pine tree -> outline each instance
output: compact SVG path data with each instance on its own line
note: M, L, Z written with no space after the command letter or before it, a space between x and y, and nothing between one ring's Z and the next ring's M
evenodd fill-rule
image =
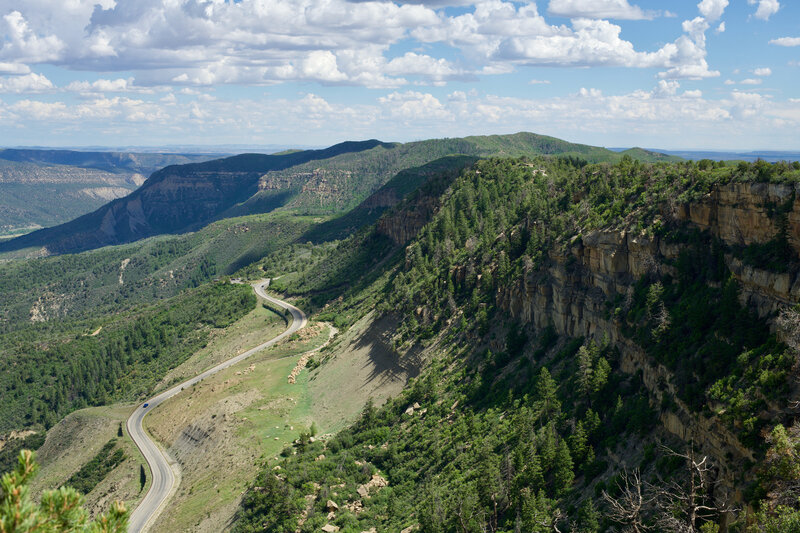
M595 364L594 375L592 379L592 391L596 393L602 390L605 386L608 380L611 370L610 365L604 357L600 357Z
M38 469L34 459L34 453L28 450L21 450L15 471L4 474L0 482L0 532L29 532L54 533L67 532L110 533L115 532L124 533L127 528L128 514L122 502L115 502L109 512L98 517L93 521L89 521L87 511L82 507L83 497L74 489L66 487L44 492L40 503L36 504L31 498L29 484Z
M537 405L539 409L542 420L547 421L557 418L560 414L561 404L557 396L557 386L546 367L542 367L536 383Z
M581 346L578 351L578 372L577 381L580 392L585 396L589 396L593 389L593 379L592 356L586 346Z
M572 455L573 458L580 464L585 457L587 450L587 441L588 439L582 422L578 421L576 425L575 430L569 439L569 443Z
M569 489L574 481L573 462L569 449L565 440L562 439L555 457L554 470L554 493L558 496L564 495Z

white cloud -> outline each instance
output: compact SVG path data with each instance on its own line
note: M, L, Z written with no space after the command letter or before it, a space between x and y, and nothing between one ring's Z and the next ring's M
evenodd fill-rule
M789 47L800 46L800 37L784 37L780 38L769 40L769 43L780 46Z
M395 92L383 97L379 98L379 103L385 106L390 116L409 121L449 120L454 117L437 98L430 94L411 91L408 91L403 93Z
M327 82L341 82L346 80L347 76L338 69L336 56L331 51L314 51L309 54L302 63L301 71L304 78Z
M28 94L49 91L55 88L52 83L48 78L43 75L35 73L31 73L26 75L10 77L0 78L0 92L7 93L15 93L19 94L24 93Z
M36 34L20 11L15 10L3 16L1 26L5 37L3 46L0 50L0 59L10 59L15 62L36 63L58 60L65 45L56 35L41 36Z
M729 4L729 0L703 0L697 5L700 12L710 23L720 18ZM724 32L724 22L722 26Z
M756 78L748 78L738 82L742 85L758 85L762 84L763 80Z
M659 77L666 79L674 79L678 78L699 79L717 77L721 74L717 71L710 71L706 59L706 43L705 32L709 29L709 24L703 17L696 17L696 19L684 21L682 25L685 34L678 38L672 46L668 45L661 50L670 50L670 67L667 71L659 73Z
M0 73L29 73L28 64L48 63L91 72L135 72L138 86L239 84L267 86L282 82L302 81L394 89L411 83L439 85L451 80L470 80L480 76L508 73L522 65L575 66L615 66L662 69L664 78L715 76L706 63L704 35L684 35L653 52L641 51L621 36L622 27L596 17L632 19L656 16L625 0L550 0L550 11L579 17L564 25L550 24L538 11L535 2L522 3L505 0L368 1L316 0L66 0L57 3L52 0L0 0L0 6L12 6L3 21L10 36L0 50ZM410 38L420 39L422 45L442 43L456 48L464 59L459 63L421 50L391 58L392 46ZM473 6L454 16L438 8L449 5Z
M758 93L754 93L735 91L732 94L733 102L732 113L741 118L751 118L755 116L766 106L768 98Z
M528 82L531 85L536 85L545 84L549 85L551 83L549 80L545 80L533 79Z
M0 116L21 142L41 142L55 132L63 139L73 139L78 132L89 142L100 142L111 137L134 144L154 144L168 142L178 136L186 143L218 143L241 142L241 131L246 130L251 143L268 143L279 137L287 143L328 144L340 139L369 138L401 140L521 131L533 131L584 143L621 146L631 144L660 147L752 148L754 142L788 149L800 124L799 102L781 101L752 92L734 91L720 98L708 99L698 90L683 91L675 80L660 80L655 88L613 95L590 89L571 95L542 98L507 97L470 91L454 91L444 97L424 91L389 91L382 97L345 105L312 93L289 99L265 96L253 100L234 96L205 101L193 98L145 97L151 99L96 98L76 103L38 101L34 96L12 105L0 103Z
M19 63L12 63L0 62L0 74L8 74L15 75L26 74L30 73L30 68L26 65Z
M83 81L74 81L68 84L65 88L67 90L82 93L94 93L117 92L128 92L136 90L133 85L133 78L124 79L120 78L114 80L100 79L93 82Z
M578 94L580 97L587 98L598 98L602 97L602 91L598 89L594 88L581 88Z
M753 74L757 76L764 77L770 76L772 74L772 70L770 68L766 67L761 67L763 68L757 68L753 70Z
M632 43L621 38L621 27L608 21L585 18L573 19L570 26L551 26L538 12L535 4L531 3L517 7L510 2L496 1L477 4L474 12L451 17L444 17L438 26L416 29L411 35L424 43L443 42L462 50L473 63L486 62L493 67L500 65L557 66L608 66L636 68L661 68L666 70L660 75L664 78L702 78L719 76L718 72L710 70L706 61L706 48L705 33L709 24L701 17L683 23L685 34L654 52L637 51Z
M724 33L726 30L726 24L723 20L718 26L715 31L718 34Z
M657 87L654 91L654 95L660 97L670 97L676 95L677 91L680 87L679 82L673 80L669 81L665 80L660 80Z
M547 11L552 15L574 18L588 18L634 20L651 19L655 14L645 12L639 6L629 4L628 0L550 0Z
M10 108L12 111L35 120L58 120L71 118L67 110L67 106L61 102L45 102L34 100L26 99L13 104Z
M428 79L438 81L451 79L464 78L464 73L453 66L450 62L443 58L437 59L427 55L409 52L404 55L393 59L389 61L384 70L388 75L399 76L421 76Z
M763 20L767 20L780 9L780 4L778 0L748 0L748 4L753 5L758 4L757 12L754 15L755 17Z

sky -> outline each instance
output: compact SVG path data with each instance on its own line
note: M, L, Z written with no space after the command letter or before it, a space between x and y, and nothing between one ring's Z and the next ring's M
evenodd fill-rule
M530 131L597 146L708 150L800 150L800 0L539 0L530 2L445 0L0 0L0 146L73 146L248 145L323 146L342 141L377 138L388 142Z

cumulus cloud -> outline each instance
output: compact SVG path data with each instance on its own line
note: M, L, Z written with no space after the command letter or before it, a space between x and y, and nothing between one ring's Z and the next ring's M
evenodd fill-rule
M74 81L68 84L65 88L67 90L82 93L94 93L117 92L128 92L136 90L133 85L133 78L119 78L114 80L100 79L92 82L86 81Z
M757 76L766 77L771 75L772 74L772 70L770 68L766 67L761 67L763 68L757 68L753 70L753 74Z
M547 12L553 15L574 18L591 18L633 20L651 19L655 14L643 11L639 6L629 4L628 0L550 0Z
M395 92L383 97L379 98L379 103L383 105L391 116L404 120L416 122L431 120L450 120L454 117L437 98L430 94L412 91L408 91L403 93Z
M71 118L73 115L68 112L66 104L62 102L45 102L36 100L24 99L9 107L14 112L35 120L62 120Z
M0 62L0 74L8 74L17 75L30 73L30 68L26 65L20 63L16 63Z
M325 82L341 82L346 80L347 76L338 69L336 56L331 51L313 51L305 58L300 69L304 78L317 80Z
M30 26L27 20L20 11L15 10L3 16L1 25L6 39L0 51L0 59L11 59L15 62L24 63L38 63L58 60L65 45L56 35L38 35Z
M720 18L729 4L729 0L703 0L698 4L698 8L702 16L711 22L715 21Z
M438 82L456 79L465 79L469 77L465 72L457 68L444 58L435 58L428 55L409 52L404 55L393 59L386 64L385 71L388 75L399 76L417 75Z
M769 43L780 46L789 47L800 46L800 37L784 37L780 38L769 40Z
M702 17L697 17L690 21L684 21L682 25L685 34L676 40L674 44L665 46L662 50L668 49L671 53L669 59L671 68L664 72L659 73L659 77L666 79L675 79L679 78L698 79L718 77L720 72L710 70L706 58L706 42L705 33L709 27L709 23Z
M48 131L91 133L98 142L112 134L133 143L155 144L180 136L186 143L239 142L244 128L253 142L269 142L278 136L288 142L330 144L332 139L375 138L390 140L468 135L476 132L505 133L516 131L534 131L580 142L622 145L635 137L638 145L663 146L669 135L688 146L728 148L752 146L753 138L775 140L773 145L784 147L800 126L800 102L781 102L751 91L737 90L710 100L697 90L684 91L677 80L660 80L652 89L612 94L589 88L571 95L541 98L508 97L471 91L455 91L445 95L431 91L387 91L384 96L355 103L340 103L312 93L293 98L222 98L203 101L195 88L183 96L129 98L122 96L92 98L75 103L38 101L34 96L13 104L0 103L4 124L18 132L34 131L32 124L42 123ZM26 138L41 140L41 132L37 132Z
M758 4L756 12L754 15L755 17L763 20L767 20L780 9L780 4L778 0L748 0L748 4L753 5Z
M702 78L719 76L718 72L710 70L706 60L706 46L705 33L709 24L701 17L683 23L684 35L654 52L637 51L631 42L621 38L621 27L606 20L587 18L573 19L570 25L551 26L538 12L535 4L528 4L517 7L509 2L496 1L478 5L474 12L446 18L438 26L416 29L411 35L424 42L444 42L463 51L476 62L483 61L493 65L564 66L608 66L638 68L661 68L666 70L660 75L664 78Z
M665 80L659 80L657 88L653 91L654 96L661 97L670 97L676 95L677 91L680 87L679 82L673 80L669 81Z
M7 93L35 93L49 91L55 88L50 80L43 75L35 73L31 73L26 75L0 78L0 92Z
M655 16L626 0L549 0L549 12L573 17L569 25L550 24L538 11L535 2L439 0L432 1L262 0L72 0L56 3L51 0L0 0L0 7L14 4L1 22L9 36L0 50L0 73L29 74L28 64L54 64L78 70L101 72L135 72L138 85L156 86L174 84L205 86L221 84L264 85L295 81L358 85L374 88L397 88L412 83L438 85L453 79L468 80L477 76L507 73L521 65L578 66L616 66L664 69L666 77L707 77L714 74L705 63L705 41L684 36L654 52L640 51L621 36L621 27L602 18L637 19ZM464 58L461 63L419 51L393 58L392 46L411 37L430 44L444 43L457 49ZM725 0L703 0L701 9L711 17ZM452 16L442 6L472 6Z

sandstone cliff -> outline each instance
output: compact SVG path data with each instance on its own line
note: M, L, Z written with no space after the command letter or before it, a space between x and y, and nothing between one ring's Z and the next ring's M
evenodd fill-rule
M96 211L61 225L37 231L0 244L0 252L45 246L51 253L77 252L105 246L130 242L153 235L189 231L209 223L230 209L248 200L261 190L285 188L300 189L305 186L308 194L320 201L324 197L337 196L337 188L329 184L329 176L323 172L306 176L307 180L298 182L304 176L282 176L272 179L271 173L307 163L370 150L381 144L377 141L366 141L358 143L342 143L323 150L310 150L277 155L246 154L207 162L168 166L152 174L142 186L127 197L114 200Z
M662 411L661 422L665 429L685 441L693 441L723 464L723 477L732 482L738 468L753 458L752 453L719 419L691 411L676 395L669 370L651 359L643 349L622 333L622 323L608 312L608 303L632 294L635 282L643 276L675 275L674 261L682 251L682 245L642 233L606 230L595 231L574 240L561 251L551 253L543 268L528 269L519 284L499 289L496 296L498 306L518 321L541 329L552 326L559 335L600 339L605 335L621 352L621 370L633 374L641 372L644 383L658 403L667 392L674 396L676 407L670 411ZM797 202L794 187L783 185L751 184L730 184L717 188L698 201L681 206L676 211L677 220L711 233L729 245L740 246L769 242L780 229L774 213L775 205L786 205L789 227L789 240L796 251L800 248L800 206ZM740 301L771 322L780 308L800 301L800 275L796 272L776 273L751 267L729 253L724 256L726 264L741 286ZM774 411L788 407L771 406L773 412L761 414L773 420L779 419L783 413Z

